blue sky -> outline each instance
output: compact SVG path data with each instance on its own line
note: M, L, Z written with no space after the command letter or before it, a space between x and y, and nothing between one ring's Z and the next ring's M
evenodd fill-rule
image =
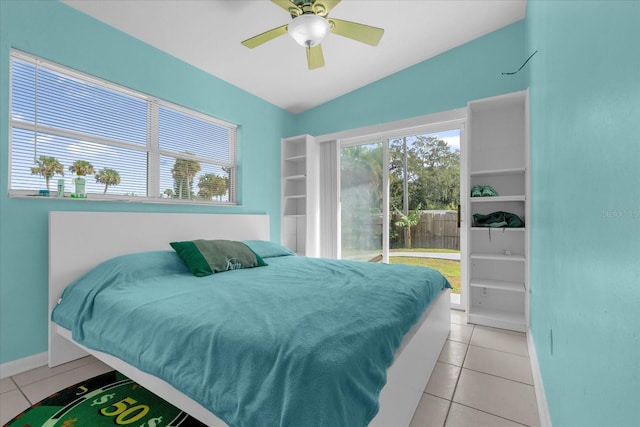
M460 150L460 129L453 129L447 131L437 132L435 133L421 134L421 136L431 137L429 136L435 137L444 141L449 146L451 151ZM413 137L408 137L407 141L410 146Z
M460 130L458 129L432 134L443 140L453 149L460 150Z

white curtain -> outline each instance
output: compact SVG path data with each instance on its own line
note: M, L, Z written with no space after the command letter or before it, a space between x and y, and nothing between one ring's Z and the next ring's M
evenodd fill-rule
M338 226L340 212L338 199L339 189L339 179L338 166L339 158L338 141L331 141L319 143L319 149L320 171L319 175L320 181L320 198L319 202L320 214L320 256L328 258L339 258L340 240Z

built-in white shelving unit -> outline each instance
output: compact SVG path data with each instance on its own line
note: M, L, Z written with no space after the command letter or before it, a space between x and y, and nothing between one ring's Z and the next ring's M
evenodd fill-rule
M282 197L281 216L281 242L299 255L310 256L319 256L319 224L317 164L318 160L314 140L309 134L282 139L281 154L282 159L281 166L281 191Z
M529 232L527 225L529 218L529 195L530 191L528 129L528 95L526 91L470 102L468 106L469 128L469 157L468 188L478 185L489 185L499 193L496 197L468 197L468 240L469 290L468 319L470 323L526 332L528 322ZM488 214L498 210L517 214L526 223L524 228L499 228L473 227L473 213Z

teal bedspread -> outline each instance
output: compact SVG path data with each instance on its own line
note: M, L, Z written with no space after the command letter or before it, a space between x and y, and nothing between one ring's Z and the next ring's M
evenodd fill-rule
M72 331L74 339L85 346L112 354L140 369L163 379L210 410L232 427L366 426L378 411L378 396L386 381L386 372L403 337L418 320L429 303L449 284L439 272L419 267L352 262L289 256L265 258L269 266L221 273L205 277L193 277L173 251L159 251L122 256L105 262L68 287L52 316L55 322Z

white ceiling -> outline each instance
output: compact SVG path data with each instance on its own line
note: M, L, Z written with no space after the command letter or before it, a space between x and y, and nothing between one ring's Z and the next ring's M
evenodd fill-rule
M385 32L378 46L373 47L330 33L322 44L326 67L307 71L305 50L286 34L254 49L243 47L240 42L255 35L290 22L291 18L286 11L267 0L62 0L67 4L244 90L293 113L298 113L326 102L389 75L524 18L527 0L343 0L329 13L332 17L384 28Z

